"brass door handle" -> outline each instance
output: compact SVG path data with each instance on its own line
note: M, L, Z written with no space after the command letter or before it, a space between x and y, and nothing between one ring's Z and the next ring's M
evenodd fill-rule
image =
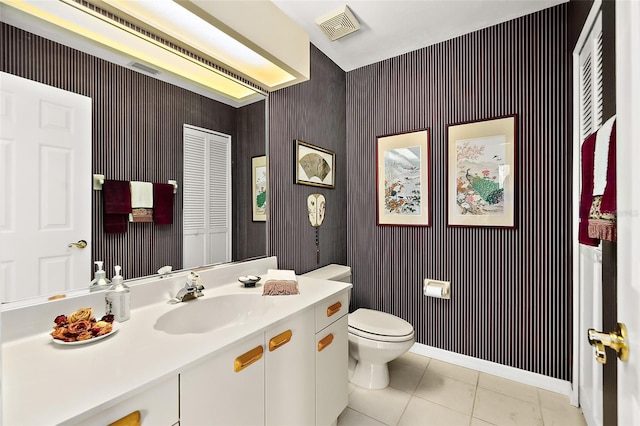
M318 352L322 351L332 343L334 337L331 333L319 341L317 345L318 349Z
M615 331L607 333L597 331L593 328L588 329L588 340L590 344L595 347L595 356L597 361L602 364L606 364L607 360L605 346L611 348L616 351L618 358L623 362L628 360L629 354L629 346L627 341L628 335L626 327L624 323L618 323Z
M85 249L83 248L87 247L87 242L84 240L79 240L78 242L74 243L69 243L68 246L69 248L74 247L78 248L79 249Z
M338 312L341 308L342 304L339 301L335 303L327 308L327 317L329 317L333 315Z
M254 363L261 359L263 354L263 349L262 344L241 355L236 358L234 362L234 372L239 372Z
M286 331L270 339L269 344L269 351L273 351L279 348L287 343L291 340L292 336L292 331L290 330L286 330Z

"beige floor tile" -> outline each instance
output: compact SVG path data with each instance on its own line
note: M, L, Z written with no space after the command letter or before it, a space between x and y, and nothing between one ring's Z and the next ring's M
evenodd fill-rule
M566 406L552 408L542 407L541 409L545 426L586 426L586 422L582 412L580 409L567 404Z
M513 381L492 375L481 373L479 373L478 387L489 390L509 396L537 405L540 403L538 397L537 388Z
M465 426L469 425L470 418L469 416L448 408L426 400L414 396L410 401L398 425L401 426L454 426L458 425Z
M540 404L542 407L555 408L566 406L570 406L569 397L565 395L538 388L537 390L538 392Z
M373 418L388 425L396 425L405 409L411 397L408 393L390 387L380 390L370 390L357 387L349 396L349 408L357 411L365 415Z
M438 360L432 359L427 367L427 371L438 374L461 381L474 385L477 384L479 374L478 371L458 366Z
M560 426L587 425L581 409L573 406L570 404L568 396L538 388L538 392L545 426L555 425Z
M471 414L474 402L474 398L476 386L447 377L432 373L427 370L424 374L422 379L415 391L414 395L419 397L444 406L465 414Z
M473 413L473 417L498 425L528 425L543 426L543 418L538 404L533 404L520 399L505 395L482 388L478 388Z
M346 408L340 415L338 418L337 426L385 426L384 424L374 419L356 411L349 408Z
M478 419L474 417L471 420L470 426L495 426L494 424Z
M406 353L402 355L392 362L399 362L411 365L415 367L425 369L430 362L431 358L410 352L406 352Z
M413 394L423 375L424 369L415 367L409 364L405 364L400 362L394 362L389 364L390 381L389 386L408 393Z

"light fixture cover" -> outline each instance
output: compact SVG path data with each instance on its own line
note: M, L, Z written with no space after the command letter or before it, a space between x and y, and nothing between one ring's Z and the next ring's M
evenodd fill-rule
M346 5L338 9L317 19L316 22L327 37L332 41L334 41L356 31L360 28L360 24L349 8Z

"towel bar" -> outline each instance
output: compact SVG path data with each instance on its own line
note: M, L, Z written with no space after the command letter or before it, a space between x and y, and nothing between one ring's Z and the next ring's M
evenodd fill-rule
M100 191L101 190L105 180L105 175L99 174L93 174L93 189L96 190ZM169 184L173 185L174 189L172 193L177 194L178 184L176 180L168 180Z

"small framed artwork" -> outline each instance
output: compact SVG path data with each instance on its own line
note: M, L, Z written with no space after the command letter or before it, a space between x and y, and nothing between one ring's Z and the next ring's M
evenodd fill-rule
M447 204L448 226L479 226L515 228L515 207L516 145L517 117L512 115L492 119L448 125Z
M295 140L295 183L300 184L335 189L335 153L331 151L308 143L300 140Z
M429 137L429 129L413 132L377 137L377 225L416 226L430 226L429 185L430 168Z
M253 211L252 218L253 221L266 221L267 197L267 171L266 156L252 157L252 207Z

